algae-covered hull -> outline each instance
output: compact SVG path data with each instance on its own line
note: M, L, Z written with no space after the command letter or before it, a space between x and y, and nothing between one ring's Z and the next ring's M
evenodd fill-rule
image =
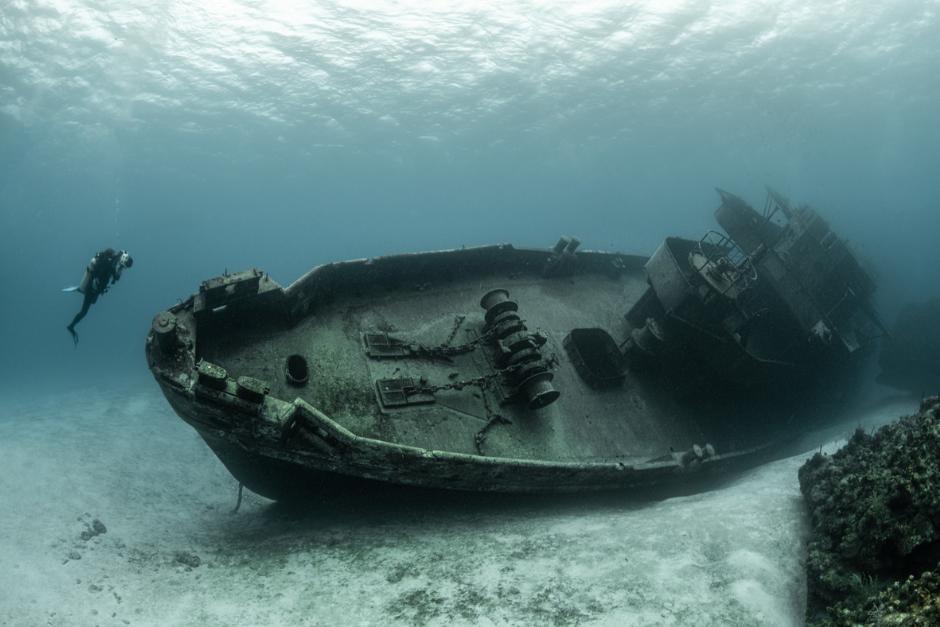
M652 258L578 250L578 241L564 238L551 250L527 250L504 245L351 261L318 267L285 289L257 269L211 279L192 298L156 316L147 341L148 360L155 377L175 411L201 434L234 476L252 490L276 500L315 488L343 489L376 482L428 488L527 493L668 486L753 465L773 454L776 445L793 435L793 412L819 393L819 379L848 369L855 357L837 342L802 353L784 346L802 333L799 323L781 327L787 316L750 315L771 305L785 311L774 290L761 283L761 254L742 254L731 241L669 239ZM844 333L847 318L827 319L820 323ZM766 326L786 329L792 338L773 338Z

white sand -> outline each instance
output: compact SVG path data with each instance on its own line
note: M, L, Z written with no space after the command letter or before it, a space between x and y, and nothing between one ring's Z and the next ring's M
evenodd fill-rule
M232 513L238 486L196 434L174 415L154 385L68 394L0 407L0 625L300 625L407 624L801 625L805 584L802 566L806 531L796 473L805 455L766 465L713 492L646 505L633 505L617 496L559 503L500 501L496 503L420 502L374 504L355 500L326 502L298 512L247 493L239 514ZM914 409L911 401L882 407L864 418L877 423ZM81 535L98 518L108 531L83 541ZM178 551L197 556L202 563L193 569L177 560Z

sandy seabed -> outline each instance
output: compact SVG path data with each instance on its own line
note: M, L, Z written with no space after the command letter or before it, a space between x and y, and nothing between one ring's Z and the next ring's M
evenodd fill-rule
M796 473L806 454L770 463L707 493L642 504L617 495L554 499L327 499L299 508L276 504L246 492L240 511L233 514L238 485L192 429L179 420L153 384L11 401L0 407L0 625L57 625L801 625L805 601L804 557L806 526ZM858 424L874 425L915 409L916 400L883 405L858 417Z

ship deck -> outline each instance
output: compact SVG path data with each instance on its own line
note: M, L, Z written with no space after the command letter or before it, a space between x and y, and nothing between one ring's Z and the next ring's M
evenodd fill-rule
M307 313L289 325L277 316L241 318L236 322L214 324L200 330L199 356L224 367L233 376L250 376L270 383L271 395L288 401L300 397L356 435L425 449L505 458L556 461L620 460L632 464L708 442L724 449L749 444L735 441L740 432L706 403L677 397L669 384L627 371L622 384L608 389L594 389L581 378L562 345L565 336L574 328L604 328L619 345L631 331L623 316L648 288L640 262L613 272L589 269L566 276L545 279L532 265L483 267L423 282L398 275L395 280L333 281L328 298L320 297ZM482 332L484 321L479 297L493 288L507 288L529 330L539 330L548 340L542 351L557 358L553 384L561 395L555 403L539 410L528 410L524 404L501 404L501 387L472 385L435 392L433 403L384 408L376 391L376 380L406 377L436 386L471 380L492 373L492 352L482 347L449 360L417 358L377 359L368 357L363 338L365 333L384 333L401 340L432 346L467 343ZM288 355L303 355L309 364L309 382L299 387L288 384L283 373ZM315 271L287 290L296 297L318 279ZM355 278L357 268L346 268L345 273ZM366 263L357 272L370 272Z

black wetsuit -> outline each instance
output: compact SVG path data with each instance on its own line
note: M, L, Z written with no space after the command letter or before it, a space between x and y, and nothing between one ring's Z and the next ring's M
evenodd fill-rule
M110 248L97 253L86 268L85 274L78 290L84 295L82 307L67 328L77 342L77 336L74 329L75 325L85 317L91 305L95 303L100 295L107 291L109 284L117 281L120 277L120 273L117 268L121 253Z

